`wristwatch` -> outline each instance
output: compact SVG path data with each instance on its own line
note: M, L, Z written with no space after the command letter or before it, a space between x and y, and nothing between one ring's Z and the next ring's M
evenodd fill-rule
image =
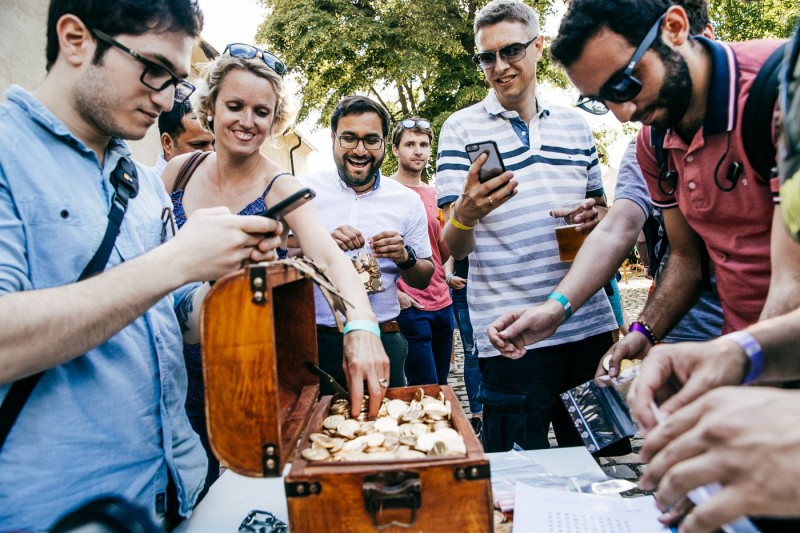
M396 264L400 270L407 270L413 268L417 262L416 254L413 248L409 245L405 245L405 249L407 250L408 254L408 259L404 262Z

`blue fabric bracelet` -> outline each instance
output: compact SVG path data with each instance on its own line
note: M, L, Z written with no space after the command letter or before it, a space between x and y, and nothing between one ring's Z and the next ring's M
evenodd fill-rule
M368 331L374 334L380 338L381 334L379 325L376 323L369 320L354 320L346 323L344 327L343 336L352 331L359 330Z
M564 310L565 314L565 321L571 317L573 313L571 305L569 301L563 294L557 292L553 292L548 295L547 300L555 300L559 302L562 306Z
M763 370L764 363L763 360L763 352L759 342L754 336L745 331L736 331L723 336L722 339L727 339L736 342L744 350L749 362L749 369L747 374L741 384L746 385L758 380Z

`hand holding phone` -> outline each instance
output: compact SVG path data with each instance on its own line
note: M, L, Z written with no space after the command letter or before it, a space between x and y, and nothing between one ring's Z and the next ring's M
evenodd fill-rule
M505 172L506 170L498 148L494 141L483 141L466 145L465 149L469 159L473 164L480 155L484 153L488 154L488 157L479 171L479 182L483 183Z
M277 221L281 220L284 216L314 198L316 194L311 188L303 188L267 209L256 214L256 216L262 216L271 218Z

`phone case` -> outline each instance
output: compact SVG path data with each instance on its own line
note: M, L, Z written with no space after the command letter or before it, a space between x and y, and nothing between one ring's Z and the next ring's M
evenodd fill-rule
M488 158L480 170L479 181L482 183L497 176L506 171L498 147L494 141L483 141L483 142L468 144L466 147L466 151L471 163L474 163L478 156L484 153L488 153Z

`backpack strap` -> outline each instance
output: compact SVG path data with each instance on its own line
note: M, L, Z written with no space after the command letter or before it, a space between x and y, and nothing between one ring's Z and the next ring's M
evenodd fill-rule
M744 108L742 118L742 133L744 149L750 164L754 169L762 182L767 183L770 178L772 170L776 163L776 149L772 140L772 121L775 103L778 95L779 75L787 43L783 43L772 52L760 69L753 83Z
M171 190L167 192L171 193L184 188L197 168L211 152L205 152L197 150L184 162L176 177Z

